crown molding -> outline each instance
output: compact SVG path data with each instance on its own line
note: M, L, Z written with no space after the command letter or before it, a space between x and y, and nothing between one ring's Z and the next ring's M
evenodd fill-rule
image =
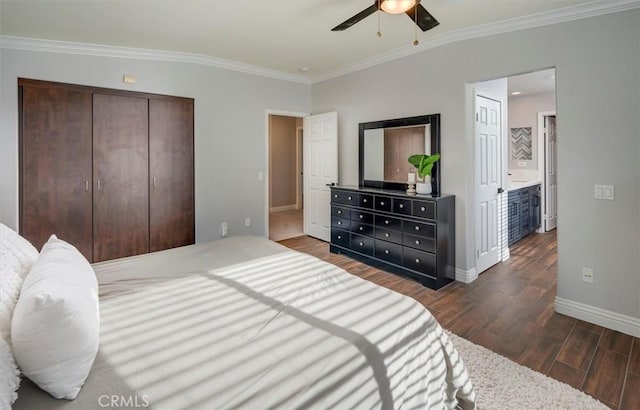
M0 40L0 48L27 51L59 53L108 57L186 63L204 65L254 75L305 84L312 83L309 78L271 69L208 56L200 54L115 46L30 38L1 35Z
M312 77L298 75L262 67L199 54L117 46L29 38L0 35L0 49L7 49L84 55L197 64L235 71L275 79L310 85L351 73L454 42L538 27L640 8L640 0L595 0L588 3L482 25L447 32L428 39L417 46L409 45Z
M596 0L589 3L577 5L516 18L455 30L437 35L422 42L417 46L409 45L333 70L321 75L315 76L310 81L314 84L371 67L377 65L455 42L538 27L566 22L629 10L640 8L640 0Z

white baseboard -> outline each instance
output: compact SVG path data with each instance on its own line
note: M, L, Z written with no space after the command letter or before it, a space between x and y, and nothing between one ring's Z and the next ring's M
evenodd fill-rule
M296 204L290 204L292 205L288 205L276 207L272 207L270 208L270 212L279 212L284 211L293 210L297 209Z
M478 277L475 267L472 268L466 271L458 268L456 268L455 273L455 277L456 281L459 281L465 283L470 283L476 280Z
M556 297L555 304L555 311L562 314L591 323L595 324L627 334L636 337L640 337L640 318L632 317L570 300L558 297Z

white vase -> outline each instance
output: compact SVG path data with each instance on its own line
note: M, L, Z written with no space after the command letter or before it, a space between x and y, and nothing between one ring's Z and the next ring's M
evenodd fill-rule
M419 194L430 194L432 191L432 187L430 182L418 182L416 185L416 193Z

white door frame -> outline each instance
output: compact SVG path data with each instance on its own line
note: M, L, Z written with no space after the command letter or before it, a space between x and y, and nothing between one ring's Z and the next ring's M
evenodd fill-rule
M303 126L297 126L296 129L296 209L303 209L303 194L302 190L303 174Z
M270 134L269 119L270 115L275 115L292 117L303 118L311 114L306 112L284 111L280 110L266 109L265 112L265 163L263 176L265 189L264 218L265 233L264 235L268 240L269 236L269 214L270 208L269 204L270 198Z
M541 198L540 202L541 210L541 226L535 232L541 233L545 233L546 209L546 155L547 139L545 130L545 117L550 116L556 116L557 119L556 109L555 110L547 111L538 112L537 127L538 125L538 169L542 171L543 176L542 181Z

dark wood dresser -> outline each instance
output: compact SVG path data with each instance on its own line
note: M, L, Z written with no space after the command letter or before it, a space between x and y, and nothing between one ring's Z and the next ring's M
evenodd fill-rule
M411 277L430 288L439 289L455 279L455 197L451 195L443 195L436 197L425 195L408 196L404 191L338 186L331 188L331 252L344 254L387 271Z

